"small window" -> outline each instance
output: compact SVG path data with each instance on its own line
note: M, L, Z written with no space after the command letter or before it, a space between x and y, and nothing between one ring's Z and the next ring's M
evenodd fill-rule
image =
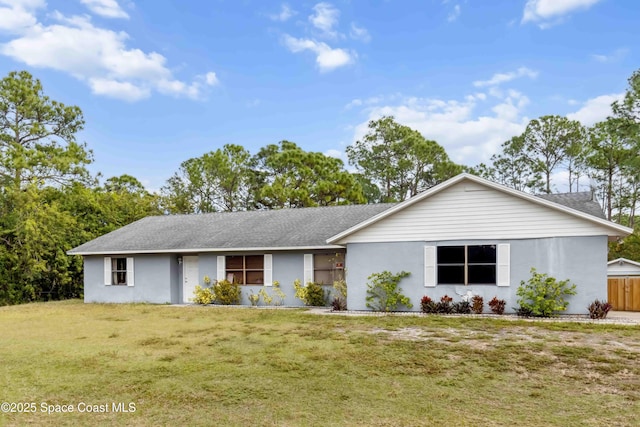
M478 284L496 284L496 245L468 245L466 246L445 246L437 248L437 262L438 284L461 284L465 285Z
M330 254L315 254L313 262L314 275L313 280L314 282L327 285L332 285L335 281L344 280L344 253L332 253Z
M236 284L259 285L264 284L264 255L253 255L247 256L239 255L237 256L226 256L225 262L226 270L226 279Z
M127 279L127 258L111 258L112 267L111 265L112 278L111 283L114 285L122 285L126 286L128 284Z

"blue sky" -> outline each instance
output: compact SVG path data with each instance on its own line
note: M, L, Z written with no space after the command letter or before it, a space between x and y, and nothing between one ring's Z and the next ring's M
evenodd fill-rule
M66 104L78 105L84 111L86 126L77 139L86 142L96 158L90 170L108 177L127 173L138 178L151 190L158 190L186 158L196 157L230 143L241 144L254 153L261 147L287 138L309 151L319 151L346 160L345 148L366 133L367 121L389 114L444 146L453 160L470 166L489 159L503 141L522 132L529 120L548 114L566 115L589 125L608 116L610 103L622 95L632 72L640 67L640 2L629 0L438 0L408 1L361 0L308 1L208 0L0 0L0 75L25 68L42 81L47 95Z

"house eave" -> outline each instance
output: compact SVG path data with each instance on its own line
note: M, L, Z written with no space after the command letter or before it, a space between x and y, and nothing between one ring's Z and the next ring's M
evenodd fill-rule
M336 244L346 237L404 209L410 206L434 195L462 181L466 180L478 183L485 186L552 209L563 212L608 228L611 232L607 234L610 239L621 238L633 233L633 229L594 216L514 189L509 188L504 186L467 173L463 173L459 175L433 187L370 218L326 240L328 244Z
M110 250L88 251L76 251L72 250L67 252L68 255L79 255L83 256L102 255L122 255L145 254L188 254L214 252L214 253L227 252L265 252L315 250L327 250L344 249L345 245L329 244L318 246L301 246L279 247L251 247L229 248L184 248L152 250L147 249L133 250Z

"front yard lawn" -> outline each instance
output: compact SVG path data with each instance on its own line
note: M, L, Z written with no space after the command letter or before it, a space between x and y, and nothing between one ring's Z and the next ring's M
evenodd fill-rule
M568 323L542 323L479 318L387 316L377 317L317 316L301 310L137 305L89 305L72 301L0 307L0 383L0 402L8 402L18 412L0 413L0 424L113 425L319 425L394 426L401 425L564 426L637 425L640 414L640 331L638 327Z

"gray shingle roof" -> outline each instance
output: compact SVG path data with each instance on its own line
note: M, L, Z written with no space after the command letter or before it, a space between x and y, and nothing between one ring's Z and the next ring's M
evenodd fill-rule
M372 205L352 205L312 208L290 209L185 215L152 216L140 220L72 249L69 254L103 254L129 252L177 252L198 249L287 248L299 247L303 248L326 247L328 238L380 213L394 205L390 204L374 204Z
M142 219L70 250L69 254L108 254L146 252L184 252L198 250L266 248L303 248L326 247L328 239L394 206L394 204L374 204L370 205L353 205L328 207L188 215L153 216ZM591 192L539 195L540 198L604 219L604 215L598 203L592 200Z
M538 195L538 197L591 215L605 220L605 216L598 202L594 201L591 192L578 192L576 193L571 193L549 194Z

